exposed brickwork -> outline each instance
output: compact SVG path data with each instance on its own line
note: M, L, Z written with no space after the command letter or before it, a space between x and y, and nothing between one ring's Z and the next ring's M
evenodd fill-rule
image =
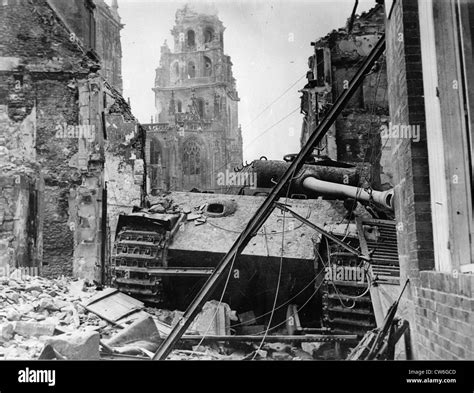
M0 248L4 251L1 263L18 266L33 264L40 267L43 276L74 275L90 279L98 279L104 254L102 244L107 235L101 231L105 218L103 207L103 191L105 184L104 164L107 157L111 158L111 167L116 168L131 166L131 170L121 173L128 188L118 190L114 195L118 203L128 204L131 194L140 204L144 173L143 164L139 162L135 172L134 161L143 159L142 149L143 143L136 143L138 128L128 106L120 95L96 72L99 68L97 56L87 51L95 46L95 23L92 17L93 3L88 0L76 0L69 2L39 0L34 2L26 1L2 2L0 17L0 33L5 41L0 47L0 123L0 203L2 210L0 217ZM120 119L107 128L108 115ZM108 132L112 139L106 148L105 139Z
M451 274L429 271L422 271L420 275L421 282L416 291L415 308L415 327L418 338L415 342L417 353L419 359L435 359L474 360L474 275L461 274L456 278Z
M366 76L361 86L348 103L339 117L318 148L318 155L328 155L331 159L354 164L368 163L372 165L371 171L363 174L364 186L372 185L376 189L392 187L391 164L389 159L390 141L382 140L380 131L382 123L388 122L387 79L385 59L381 58L378 71ZM380 37L384 27L384 14L382 5L377 5L369 11L357 17L350 33L348 27L335 30L314 43L315 54L309 58L308 84L303 88L302 111L305 115L300 143L305 144L310 134L325 115L338 96L342 94L357 71L364 59L370 52Z
M45 187L44 198L44 211L42 212L44 216L43 233L43 265L41 269L42 275L56 277L63 275L71 275L73 263L73 233L68 225L68 205L69 189L55 186L51 187Z
M396 165L394 177L398 202L396 206L396 217L398 224L398 244L402 281L408 277L411 282L403 304L407 311L405 317L410 321L413 350L416 359L474 359L473 345L474 335L474 276L470 274L455 274L433 271L434 263L430 198L430 186L426 134L422 65L419 26L418 1L412 0L398 0L394 5L391 15L386 24L387 50L388 70L390 116L393 123L420 126L420 138L418 142L408 138L399 139L392 147L392 161Z
M394 181L396 185L397 199L396 212L397 222L401 223L398 228L398 240L400 260L403 275L410 277L415 285L419 270L434 268L433 255L428 163L423 95L423 83L421 71L421 60L417 4L416 0L402 0L395 4L390 18L387 22L387 58L392 59L387 63L390 115L392 123L399 125L420 125L420 140L417 142L409 138L400 138L392 140L392 161L394 165Z
M28 199L27 208L38 213L41 223L35 227L30 237L42 243L36 245L36 255L27 262L17 258L11 264L44 263L43 274L68 274L72 269L72 243L67 225L68 191L80 178L80 174L75 174L67 164L77 150L77 140L55 138L58 125L78 125L77 90L67 86L75 78L87 74L89 63L80 47L71 39L66 27L45 1L32 3L24 1L2 6L1 33L5 40L0 53L3 59L10 59L10 64L3 60L0 72L0 96L7 116L2 117L3 130L9 135L3 135L2 145L5 155L1 166L4 171L14 169L21 177L26 173L33 173L46 184L46 192L40 194L36 200ZM23 215L16 210L16 219L22 221ZM14 235L14 242L19 243L18 229ZM44 210L39 211L41 205Z

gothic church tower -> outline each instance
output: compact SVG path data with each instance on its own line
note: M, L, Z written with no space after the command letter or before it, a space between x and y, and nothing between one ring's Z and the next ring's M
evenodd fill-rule
M188 191L194 188L204 191L225 192L227 188L217 183L218 174L238 166L242 161L242 137L238 122L238 96L232 71L232 63L230 57L224 54L224 26L215 13L202 13L188 5L177 11L175 25L171 31L174 47L172 51L165 42L161 48L160 64L156 71L155 86L153 90L155 94L156 115L152 124L146 125L147 133L147 155L150 189L160 191L174 190Z

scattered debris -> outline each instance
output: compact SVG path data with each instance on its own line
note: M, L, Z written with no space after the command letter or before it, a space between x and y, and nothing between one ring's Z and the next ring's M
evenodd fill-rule
M0 280L0 359L78 359L150 359L172 329L182 318L183 312L146 307L144 303L112 288L100 290L82 280L73 280L65 278L51 279L14 274ZM254 325L256 318L253 311L240 314L239 319L227 304L213 300L206 303L198 316L168 358L178 360L297 360L333 358L332 344L325 335L301 335L297 336L279 335L268 335L260 348L261 335L267 327L263 325ZM233 321L242 324L240 332L247 334L235 336L231 327ZM356 342L353 336L340 336L341 342ZM245 332L253 328L253 333Z

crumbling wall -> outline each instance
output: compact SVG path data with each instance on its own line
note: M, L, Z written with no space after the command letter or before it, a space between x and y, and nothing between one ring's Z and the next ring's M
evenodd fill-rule
M40 185L40 177L34 161L35 155L34 145L36 136L36 107L32 107L26 116L19 116L20 120L16 121L9 118L9 106L4 104L11 96L8 89L8 82L12 81L0 75L0 94L2 98L2 104L0 104L0 236L0 266L29 266L38 262L38 251L41 247L36 236L28 240L32 230L36 229L38 222L35 216L38 200L36 194Z
M106 117L107 131L107 138L105 154L105 179L107 186L107 208L108 226L110 229L110 237L113 241L118 218L121 213L130 213L134 206L141 206L144 195L144 177L145 173L144 168L143 145L142 141L143 133L136 122L131 120L125 120L123 115L119 114L108 114Z
M321 121L337 98L349 87L349 83L380 38L384 28L384 14L382 6L378 5L368 12L356 17L351 31L348 26L332 32L312 44L315 49L315 54L309 58L308 83L302 91L302 110L306 117L302 132L301 143L305 143L314 127ZM385 61L383 57L370 74L365 77L362 85L348 103L318 149L319 154L345 162L357 164L365 162L371 163L373 169L364 179L377 189L391 187L391 170L389 156L389 141L381 139L381 125L388 119L387 78Z
M29 259L43 265L42 273L46 275L70 274L72 270L73 237L69 224L69 192L81 182L81 173L68 165L79 150L77 130L79 122L79 114L77 80L86 76L94 62L85 56L84 51L71 33L45 1L30 2L21 1L13 3L3 2L0 27L6 44L1 49L0 97L2 108L2 150L8 157L8 169L7 178L17 173L21 176L18 185L22 186L23 172L42 180L37 186L34 181L30 188L29 196L23 196L14 217L18 223L25 222L25 228L16 230L11 244L16 245L15 254L23 254L21 243L34 244L37 250L35 258L30 255ZM35 211L39 225L30 225L27 211Z
M71 190L69 201L69 217L68 224L74 233L73 238L73 256L72 271L74 276L86 279L90 281L100 281L101 257L101 245L103 237L99 231L103 215L102 206L104 155L104 142L103 127L101 121L101 114L103 110L102 89L102 80L97 74L91 74L87 80L81 80L78 84L79 120L87 134L80 136L76 142L78 146L77 154L70 160L69 165L81 174L79 184Z
M72 135L68 134L78 123L77 89L68 87L69 77L65 76L58 80L41 79L35 85L38 109L37 120L38 134L36 146L37 156L45 181L43 247L43 265L42 274L47 275L71 274L72 270L72 252L73 246L72 235L68 222L68 203L70 189L76 186L80 181L81 174L69 166L69 162L78 151L78 140Z
M2 263L42 264L42 274L52 276L73 274L90 280L97 279L104 261L103 245L106 234L101 231L105 218L103 210L105 129L105 81L96 73L99 68L95 55L85 51L83 44L93 46L94 23L91 19L93 6L91 2L76 1L66 4L62 2L39 0L34 2L26 1L4 2L0 5L0 32L6 44L0 47L0 246L5 251ZM138 163L131 177L143 174L143 165ZM136 196L132 187L121 191L121 195ZM114 106L119 98L107 109L112 113L122 110ZM123 134L130 134L129 126L123 128ZM131 116L127 107L126 116ZM122 203L130 202L126 197ZM131 150L137 146L131 143ZM133 160L130 153L127 158Z

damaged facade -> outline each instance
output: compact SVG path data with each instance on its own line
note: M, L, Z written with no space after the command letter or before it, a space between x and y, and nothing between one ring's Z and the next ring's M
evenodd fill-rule
M160 65L157 69L154 89L157 113L153 123L145 125L147 132L147 166L149 170L149 189L157 191L189 191L194 188L219 192L225 192L226 186L218 183L218 176L227 169L237 167L242 161L242 136L238 121L238 106L239 99L232 73L232 63L230 57L224 54L224 26L217 16L199 13L188 5L177 11L175 25L172 30L174 51L171 51L166 42L162 45Z
M104 30L100 25L110 23L107 19L96 18L97 9L93 1L77 1L72 2L50 1L31 2L27 1L2 2L2 35L7 43L2 47L0 60L1 64L2 158L2 264L14 266L36 266L45 275L74 275L100 281L99 268L104 262L108 223L107 201L119 205L141 200L144 171L142 151L142 132L129 107L112 84L117 82L120 74L110 75L110 82L100 73L102 52L96 53L96 42ZM111 184L111 192L107 193L107 181L118 174L129 182L125 192Z
M306 142L309 135L315 127L321 121L336 99L348 86L364 58L368 55L384 32L384 5L377 5L369 11L348 19L347 27L334 30L323 38L311 43L314 48L314 53L308 60L309 70L307 74L308 83L302 90L301 112L304 116L301 137L302 147ZM391 180L389 155L390 141L380 135L380 127L388 122L387 77L385 59L381 58L373 73L367 76L356 94L345 107L343 113L337 120L315 151L317 156L326 156L332 159L353 164L371 163L371 168L364 176L365 184L371 184L377 189L383 185L385 190L392 187Z
M398 316L408 322L411 336L402 338L395 357L420 359L473 359L473 317L472 190L472 115L471 78L469 72L472 66L472 4L454 2L402 0L388 3L389 9L380 4L368 12L349 20L346 28L335 31L313 44L316 54L309 59L308 83L303 90L302 108L305 118L301 140L303 145L315 127L357 69L361 56L367 56L385 30L387 45L385 54L365 77L361 87L334 123L324 140L315 150L316 156L324 155L355 164L361 159L372 164L372 174L362 186L394 187L394 213L391 221L371 222L383 245L360 241L360 246L368 251L375 250L371 260L372 270L377 259L383 261L381 273L389 273L390 281L383 280L372 286L370 292L377 326L381 326L385 315L409 279L408 285L399 305ZM347 230L341 234L348 242L357 237L357 231L351 236ZM341 258L334 258L334 263L341 264ZM329 232L336 234L338 230L328 228Z

